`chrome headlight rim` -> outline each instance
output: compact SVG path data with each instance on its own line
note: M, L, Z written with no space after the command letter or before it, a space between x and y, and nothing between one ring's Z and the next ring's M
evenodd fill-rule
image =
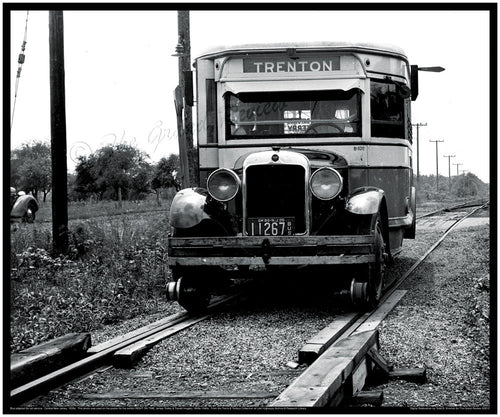
M235 198L241 188L241 180L237 174L233 170L226 168L219 168L210 174L207 180L207 190L210 196L216 200L222 202L226 202L230 201ZM210 181L213 180L214 176L218 175L221 173L227 173L234 179L236 187L235 192L228 198L222 199L215 196L210 190Z
M313 195L320 200L324 201L328 201L333 199L337 197L341 192L343 188L343 180L342 176L336 169L329 167L321 167L312 173L309 180L309 187ZM313 187L313 184L314 178L320 173L325 171L329 171L333 173L338 177L339 181L339 186L337 191L333 196L329 197L323 197L316 194Z

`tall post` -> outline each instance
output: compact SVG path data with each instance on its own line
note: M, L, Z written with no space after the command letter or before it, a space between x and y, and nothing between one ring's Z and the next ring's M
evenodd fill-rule
M445 158L448 158L449 174L449 189L451 192L451 158L455 157L455 155L444 155Z
M417 137L416 135L417 143L417 185L419 182L419 128L427 126L427 123L416 123L411 125L414 126L417 128Z
M443 142L445 141L443 140L430 140L428 141L436 143L436 189L438 193L439 191L439 178L438 159L438 143Z
M453 165L456 165L457 171L457 176L459 176L459 166L463 165L463 163L453 163Z
M196 185L198 176L197 171L198 162L193 140L192 101L187 99L186 93L192 89L191 68L190 34L189 15L189 10L178 10L178 43L176 50L179 61L178 67L179 73L179 84L180 90L176 95L182 96L182 108L183 112L181 117L183 134L179 134L179 139L184 141L187 155L180 155L181 165L183 160L187 160L188 166L186 171L187 175L183 180L183 187L190 187Z
M66 137L65 92L63 14L62 11L49 11L49 44L50 66L50 97L51 119L51 155L52 177L52 216L53 248L56 253L66 253L68 248L68 217L67 194L67 160Z

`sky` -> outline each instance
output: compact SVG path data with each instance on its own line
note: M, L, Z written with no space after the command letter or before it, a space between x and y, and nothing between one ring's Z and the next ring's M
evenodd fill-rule
M428 123L420 131L420 175L436 174L436 145L429 140L443 140L438 149L439 174L448 176L448 159L443 155L456 155L451 160L452 176L458 168L472 172L484 181L489 182L490 133L489 128L489 76L490 67L489 42L490 32L488 11L427 11L340 11L332 10L310 11L190 11L191 59L215 46L259 42L355 41L391 44L403 48L411 63L421 66L442 66L446 71L439 73L419 73L419 98L412 104L412 123ZM148 154L153 162L178 150L173 92L178 83L178 58L173 56L177 42L177 11L64 11L64 24L68 169L73 171L77 156L92 153L104 145L123 143L134 145ZM50 140L49 66L48 11L29 11L25 59L21 75L11 131L11 147L16 148L30 140ZM21 50L27 15L25 10L11 13L11 103L13 103L18 54Z

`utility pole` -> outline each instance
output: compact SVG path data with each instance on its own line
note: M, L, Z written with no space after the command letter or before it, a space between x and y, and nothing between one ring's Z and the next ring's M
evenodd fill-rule
M49 11L49 44L50 66L50 97L51 119L51 155L52 177L52 216L53 248L56 253L66 253L68 248L68 217L67 194L67 160L66 137L65 90L63 15L63 11Z
M417 142L417 184L419 184L419 128L427 126L427 123L416 123L411 125L414 126L417 128L417 134L416 138Z
M465 190L464 192L465 196L468 196L470 193L469 181L469 177L464 174L466 174L470 172L469 170L460 170L460 171L464 177L464 186Z
M463 163L453 163L453 165L456 165L457 171L457 176L459 176L459 166L463 165Z
M429 142L433 142L436 143L436 189L438 193L439 191L439 179L438 160L438 143L443 142L445 141L443 140L429 140Z
M451 158L455 157L455 155L444 155L445 158L448 158L449 172L449 189L451 192Z
M192 81L190 41L189 10L178 10L178 43L176 47L176 53L172 56L177 56L179 59L178 69L179 73L179 84L175 91L175 95L177 118L180 160L182 177L182 184L183 188L195 186L198 181L198 177L197 168L198 164L196 152L193 145L192 98Z

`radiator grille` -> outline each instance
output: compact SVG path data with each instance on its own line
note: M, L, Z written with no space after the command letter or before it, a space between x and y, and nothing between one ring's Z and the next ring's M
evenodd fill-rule
M303 167L298 165L257 165L246 168L246 195L245 202L247 209L247 217L295 217L295 233L304 233L306 229L305 212L305 171Z

